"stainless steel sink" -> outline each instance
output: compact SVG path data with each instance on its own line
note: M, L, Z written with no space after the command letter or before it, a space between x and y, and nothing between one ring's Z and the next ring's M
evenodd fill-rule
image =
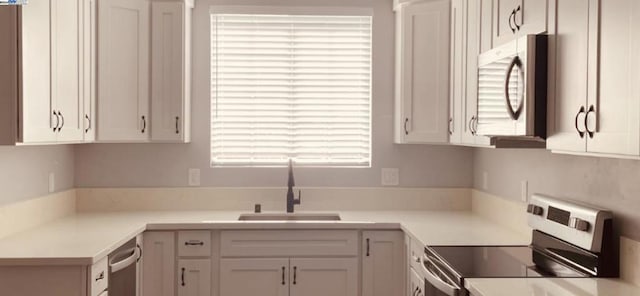
M243 221L341 221L339 214L335 213L248 213L246 214L241 214L238 220Z

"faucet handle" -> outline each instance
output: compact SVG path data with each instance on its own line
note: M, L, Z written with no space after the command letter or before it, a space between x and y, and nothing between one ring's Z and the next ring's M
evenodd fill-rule
M296 199L294 199L294 204L300 205L301 201L301 190L299 190L298 194L298 198Z

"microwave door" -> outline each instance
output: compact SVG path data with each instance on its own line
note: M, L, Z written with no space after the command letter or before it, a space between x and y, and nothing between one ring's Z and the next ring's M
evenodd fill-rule
M478 118L477 127L478 135L490 136L497 135L512 135L516 132L515 127L515 122L509 112L509 106L513 106L514 112L513 116L516 116L518 105L521 99L518 93L518 86L521 82L521 75L516 65L514 65L512 71L509 71L516 55L504 56L480 66L479 70L478 93ZM507 91L509 94L509 105L507 103Z

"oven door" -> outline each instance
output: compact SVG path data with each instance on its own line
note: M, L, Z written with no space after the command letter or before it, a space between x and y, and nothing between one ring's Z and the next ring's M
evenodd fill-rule
M140 265L140 261L142 254L142 250L139 243L136 241L140 238L134 238L109 255L109 278L108 291L109 295L118 296L138 296L138 285Z
M465 290L461 287L443 271L444 265L435 258L425 255L422 258L422 269L425 280L424 296L465 296Z

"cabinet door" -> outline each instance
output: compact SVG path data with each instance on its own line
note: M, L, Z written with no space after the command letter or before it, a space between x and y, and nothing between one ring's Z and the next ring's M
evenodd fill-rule
M516 38L516 27L514 26L513 19L514 10L520 6L522 10L523 0L493 0L493 8L494 38L493 42L495 46L503 44ZM533 0L537 2L541 0Z
M51 31L52 83L51 87L53 100L55 107L61 119L61 125L58 132L57 142L81 142L83 138L83 117L84 113L83 106L83 99L81 87L81 68L83 59L81 53L82 45L81 41L82 35L81 27L83 14L82 5L82 0L57 0L51 2Z
M266 259L258 258L251 258L249 259L220 259L220 296L245 296L250 295L273 296L289 296L289 259L283 258Z
M151 6L152 32L152 65L152 91L151 95L152 105L152 141L180 141L184 138L185 104L187 83L185 75L186 65L185 51L186 37L186 31L185 27L186 21L185 6L184 2L153 2Z
M398 16L399 33L395 42L399 42L396 55L398 65L396 76L396 143L447 143L449 134L449 90L450 6L448 1L431 1L405 4L400 9Z
M181 259L178 263L179 278L178 291L178 296L211 296L211 260L207 259Z
M404 249L404 234L400 231L367 231L363 233L362 274L362 296L394 296L403 295L405 286L406 265L406 261Z
M551 96L548 118L548 134L547 147L552 150L578 152L585 152L586 148L585 135L580 133L585 131L584 121L586 113L585 106L588 96L588 88L590 84L596 85L596 73L589 71L589 60L596 54L589 51L589 16L590 6L597 5L597 0L557 0L556 15L552 21L554 34L550 35L550 48L549 63L550 67L549 92Z
M494 29L493 28L494 35L493 46L497 46L508 42L524 35L531 34L537 34L546 32L547 28L548 0L493 0L493 7L494 11L493 15Z
M49 0L33 1L21 7L21 72L22 76L20 93L21 97L21 143L32 143L55 142L57 135L53 128L60 123L57 116L53 115L54 106L51 94L51 21L50 12L51 8Z
M358 262L357 258L316 258L312 259L290 259L290 296L324 296L328 295L335 296L357 296L359 279L358 276Z
M480 47L479 53L485 52L493 48L493 0L477 0L478 4L476 4L480 7L479 12L480 14L478 19L479 21L480 43L479 41Z
M97 44L97 11L96 0L83 0L83 24L82 28L83 36L83 41L82 45L83 51L82 56L83 62L82 73L83 105L83 112L82 116L84 133L84 142L93 142L95 139L95 127L96 87L97 66L96 68Z
M638 54L640 50L640 1L634 0L602 0L600 4L599 22L591 18L590 23L599 24L599 41L598 56L599 90L596 96L590 96L587 109L594 110L587 115L587 126L590 132L595 130L595 134L587 139L587 152L636 156L640 155L640 58Z
M172 232L146 232L143 234L142 281L142 296L173 296L175 287L175 259L176 255L175 248L175 234Z
M97 136L99 141L147 141L151 123L149 117L149 37L150 33L149 12L149 2L145 0L99 0L98 5L98 39L98 71L98 127Z
M449 111L450 115L449 122L449 134L450 132L449 142L455 144L461 143L464 130L463 102L465 81L464 68L464 60L466 48L465 47L466 42L465 38L467 21L466 18L465 4L466 0L453 0L451 5L451 58L450 81L450 102Z

